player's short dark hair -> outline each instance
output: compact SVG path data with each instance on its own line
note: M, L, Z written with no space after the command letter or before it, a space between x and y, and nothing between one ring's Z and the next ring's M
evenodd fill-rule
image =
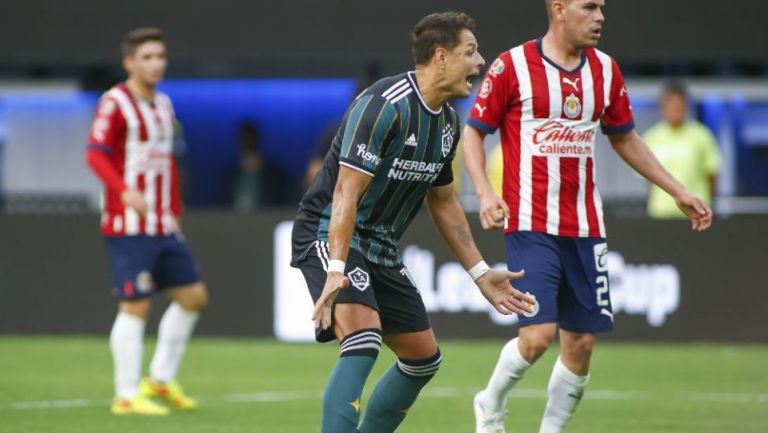
M416 65L424 65L429 62L438 47L442 47L448 50L452 49L459 45L461 31L465 29L473 31L475 27L475 21L468 15L462 12L452 12L433 13L422 18L415 26L412 31L412 53L414 61Z
M123 38L121 45L122 52L124 56L132 56L140 45L150 41L165 43L165 37L163 32L161 29L154 27L143 27L141 28L137 28L127 33Z
M684 81L677 79L673 79L668 81L664 84L662 92L662 96L675 95L681 96L684 99L688 99L689 92L686 84Z

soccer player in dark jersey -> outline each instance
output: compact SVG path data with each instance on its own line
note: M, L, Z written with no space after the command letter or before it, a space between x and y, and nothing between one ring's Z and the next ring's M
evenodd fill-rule
M348 109L319 174L301 202L294 226L292 265L302 270L315 304L314 317L317 341L340 340L341 354L327 384L323 404L322 433L382 433L395 431L420 391L437 371L442 359L422 300L398 251L398 241L424 201L442 237L492 305L503 314L531 312L534 300L514 289L509 282L523 274L489 269L475 245L465 215L453 192L451 165L459 139L459 116L447 102L450 98L470 96L473 79L485 64L473 33L474 21L464 13L448 12L425 16L412 30L412 46L416 70L382 79L361 93ZM362 390L383 342L396 354L398 361L377 382L361 424L360 414Z

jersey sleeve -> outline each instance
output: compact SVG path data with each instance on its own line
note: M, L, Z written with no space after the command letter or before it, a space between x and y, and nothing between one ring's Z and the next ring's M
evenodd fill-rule
M453 173L453 160L455 159L459 141L460 141L460 125L457 114L452 108L451 112L453 119L454 130L450 137L453 140L451 148L442 168L435 179L432 183L432 186L443 186L451 184L454 180Z
M516 79L510 53L506 51L497 57L486 73L470 112L468 124L478 130L488 134L494 133L503 122L510 102L514 100L515 83Z
M109 155L114 151L118 144L122 142L126 132L126 123L117 103L112 97L105 95L99 100L95 116L89 133L88 144L90 150L97 150Z
M107 154L92 148L86 151L86 163L99 178L107 188L119 194L123 192L126 188L123 180L114 165L111 158Z
M342 139L340 154L340 164L372 176L376 173L388 144L393 138L398 127L397 124L398 112L396 108L384 98L378 95L371 94L362 96L355 101L349 112Z
M625 81L621 72L616 62L612 58L612 76L609 99L609 105L603 115L601 122L601 130L607 135L624 133L633 130L635 125Z

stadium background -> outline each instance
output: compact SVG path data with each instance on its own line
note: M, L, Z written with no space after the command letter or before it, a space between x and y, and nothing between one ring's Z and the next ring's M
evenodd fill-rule
M60 422L68 417L43 404L35 414L18 409L23 401L98 401L109 396L109 364L106 337L114 314L103 244L97 233L98 184L83 163L83 149L98 93L122 78L118 42L129 28L152 24L166 29L171 65L163 88L172 95L186 136L185 229L212 290L213 302L197 329L207 338L191 346L190 360L255 359L254 346L276 360L308 352L322 377L336 349L272 343L275 338L303 342L309 325L295 275L284 263L285 222L291 220L312 145L325 128L339 118L365 74L389 75L411 67L407 31L420 16L435 10L462 9L478 20L477 35L486 61L518 42L541 35L547 24L541 1L476 2L456 1L335 1L248 2L242 1L128 2L31 0L3 5L0 20L0 342L0 431L67 431ZM598 181L605 198L613 259L611 283L615 303L621 304L616 333L608 337L606 358L635 367L651 391L674 402L678 391L699 391L730 413L753 414L752 418L711 413L680 397L678 407L656 408L669 423L655 424L640 408L635 415L637 431L768 431L768 383L762 370L768 357L766 249L768 242L768 31L768 3L760 1L608 1L606 26L600 48L617 58L626 76L640 131L658 119L655 102L662 82L671 75L687 79L693 92L695 115L716 132L724 159L715 208L718 216L710 233L693 235L685 222L650 221L642 217L646 186L601 142ZM423 269L419 281L431 289L430 311L439 337L457 353L460 372L462 389L481 386L505 336L514 334L514 324L492 317L461 278L428 218L421 214L406 240L413 263ZM244 122L258 125L265 160L284 174L280 200L248 213L233 211L230 179L239 159L238 130ZM269 383L249 381L252 366L245 361L232 367L242 382L226 391L305 390L299 382ZM303 425L291 430L288 415L259 431L309 431L314 425L318 398L284 402L277 414L294 410L297 404L310 411ZM594 421L622 409L620 396L603 412L579 413L572 431L614 431ZM193 361L184 374L214 401L222 389L204 387L218 376ZM499 237L474 229L482 248L495 263L504 261ZM95 431L122 431L126 426L103 427L99 403L85 404L78 416L92 417ZM706 379L718 365L739 367L744 374L711 384ZM91 368L102 373L93 387L77 385ZM455 412L467 415L445 425L471 425L459 394ZM459 193L469 211L475 206L465 178ZM229 424L221 431L250 431L247 412L241 425ZM649 375L652 363L644 357L672 353ZM66 354L66 347L81 351L87 361ZM148 333L153 334L161 307L157 306ZM412 431L447 431L420 427L418 414ZM221 347L230 345L244 351L234 355ZM41 382L38 390L18 378ZM425 411L443 409L427 400ZM698 364L716 360L710 372ZM605 373L618 382L623 372ZM485 360L468 356L473 352L484 353ZM685 376L686 367L702 374ZM71 431L88 431L80 423ZM456 101L461 112L467 101Z

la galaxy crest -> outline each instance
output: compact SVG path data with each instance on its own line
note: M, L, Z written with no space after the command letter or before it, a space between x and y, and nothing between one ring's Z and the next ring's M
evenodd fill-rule
M453 145L454 138L453 137L453 130L451 124L444 126L442 133L442 145L441 150L443 157L447 157L449 154Z

